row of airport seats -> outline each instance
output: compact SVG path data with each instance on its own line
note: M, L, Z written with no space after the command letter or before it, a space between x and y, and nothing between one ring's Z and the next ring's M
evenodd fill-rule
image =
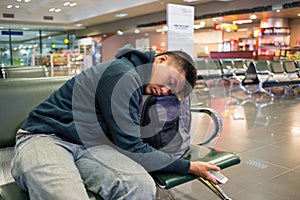
M32 109L46 98L54 91L72 77L28 77L20 76L19 72L15 77L9 76L13 74L7 73L5 78L0 79L0 97L1 101L0 108L0 136L0 200L29 200L28 194L20 189L14 180L11 174L11 168L10 163L13 155L13 151L15 143L15 135L28 114ZM220 115L212 109L208 108L192 108L191 110L193 117L192 125L199 127L198 123L205 124L210 124L208 129L212 132L210 134L204 129L205 135L211 136L198 144L191 144L190 156L186 158L194 161L201 161L213 163L223 169L231 167L240 163L240 157L232 152L226 151L209 146L210 141L215 140L221 135L223 122ZM201 182L217 195L218 199L226 200L230 199L220 186L214 184L208 181L190 174L186 175L156 171L151 173L158 186L166 190L188 182L193 180L197 180ZM90 199L103 199L93 192L87 191ZM25 68L30 71L29 67ZM195 128L190 130L197 130ZM203 152L207 152L205 155Z
M203 81L214 79L219 79L227 81L230 83L230 88L228 92L231 92L237 89L241 89L250 95L253 93L261 92L266 93L272 96L274 95L263 88L279 86L289 87L291 85L295 85L299 84L299 73L300 61L288 60L261 60L239 59L216 59L214 60L196 60L198 80ZM257 85L257 87L253 92L246 88L250 85Z
M20 67L0 67L1 73L0 77L3 78L33 78L46 77L48 76L48 72L46 66L24 66Z

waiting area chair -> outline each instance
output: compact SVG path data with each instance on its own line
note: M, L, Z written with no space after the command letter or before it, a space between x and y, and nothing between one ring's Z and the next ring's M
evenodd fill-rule
M47 77L48 75L48 74L46 66L27 66L25 67L5 67L1 68L3 78L30 78Z
M221 59L220 62L222 67L223 79L229 82L230 83L230 87L227 93L229 93L230 96L232 94L230 93L239 89L243 90L244 91L249 95L251 95L251 93L243 84L243 80L245 77L247 66L244 60L242 59ZM234 86L237 82L237 86L235 88Z
M0 97L1 101L0 108L2 112L0 112L0 171L0 200L29 200L28 194L19 188L14 181L10 173L10 162L12 158L12 153L15 142L15 135L18 129L26 117L30 110L51 94L55 90L71 77L49 77L45 78L21 78L0 79ZM240 157L234 153L219 150L209 146L212 141L217 140L222 131L222 121L220 115L212 109L206 108L192 108L192 123L197 123L197 118L203 123L201 116L207 116L210 120L204 124L212 124L212 127L206 137L203 138L201 143L193 145L191 145L191 154L185 159L204 161L214 163L222 169L233 166L240 163ZM230 199L226 194L219 186L215 185L208 181L190 174L186 175L156 171L151 174L157 185L165 189L168 189L193 180L198 180L203 183L222 199ZM90 199L102 199L99 196L89 191L87 191L90 196ZM209 150L204 155L203 149Z

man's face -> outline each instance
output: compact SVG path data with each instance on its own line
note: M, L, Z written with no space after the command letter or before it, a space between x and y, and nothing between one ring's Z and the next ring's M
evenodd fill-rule
M171 64L175 62L170 62L170 58L166 55L161 55L163 56L156 57L153 66L152 74L150 82L147 87L146 92L147 94L151 94L159 96L160 95L164 95L173 94L177 95L177 96L179 100L182 98L180 94L182 93L185 83L186 79L185 78L185 72L181 70L180 70L175 66Z

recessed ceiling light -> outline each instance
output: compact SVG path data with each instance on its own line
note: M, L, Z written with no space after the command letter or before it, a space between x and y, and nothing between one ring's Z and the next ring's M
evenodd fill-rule
M75 24L74 26L80 27L84 25L82 24Z
M197 0L183 0L184 2L188 2L189 3L199 1Z
M254 22L250 19L248 20L239 20L233 21L233 23L234 25L239 24L250 23Z
M117 14L114 16L120 18L128 16L128 13L118 13L120 14Z
M7 8L9 9L13 7L12 5L8 5Z
M62 5L67 6L71 5L70 4L70 2L66 2Z
M296 14L299 16L300 16L300 13Z
M119 30L117 32L118 35L123 35L124 34L123 31Z
M140 33L140 30L139 29L135 29L134 32L135 33Z
M250 19L257 19L257 15L253 14L250 16Z

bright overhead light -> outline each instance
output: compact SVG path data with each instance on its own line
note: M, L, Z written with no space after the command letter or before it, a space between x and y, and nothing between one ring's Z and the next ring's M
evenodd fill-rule
M114 16L120 18L128 16L128 13L118 13L120 14L117 14Z
M135 29L134 32L134 33L138 34L136 33L140 33L140 30L139 29Z
M168 30L168 26L163 26L163 28L156 29L156 32L167 32Z
M8 5L7 8L9 9L13 7L13 5Z
M52 12L60 12L62 10L59 8L55 9L57 8L50 8L49 11Z
M189 3L199 1L197 0L183 0L184 2L188 2Z
M70 2L66 2L62 5L67 6L71 5L70 4Z
M237 20L233 21L233 23L234 25L239 24L250 23L254 22L250 19L246 20Z
M119 30L117 32L118 35L123 35L124 34L123 31Z
M299 16L300 16L300 13L296 14Z
M250 16L250 19L254 20L252 19L257 19L257 15L253 14Z

